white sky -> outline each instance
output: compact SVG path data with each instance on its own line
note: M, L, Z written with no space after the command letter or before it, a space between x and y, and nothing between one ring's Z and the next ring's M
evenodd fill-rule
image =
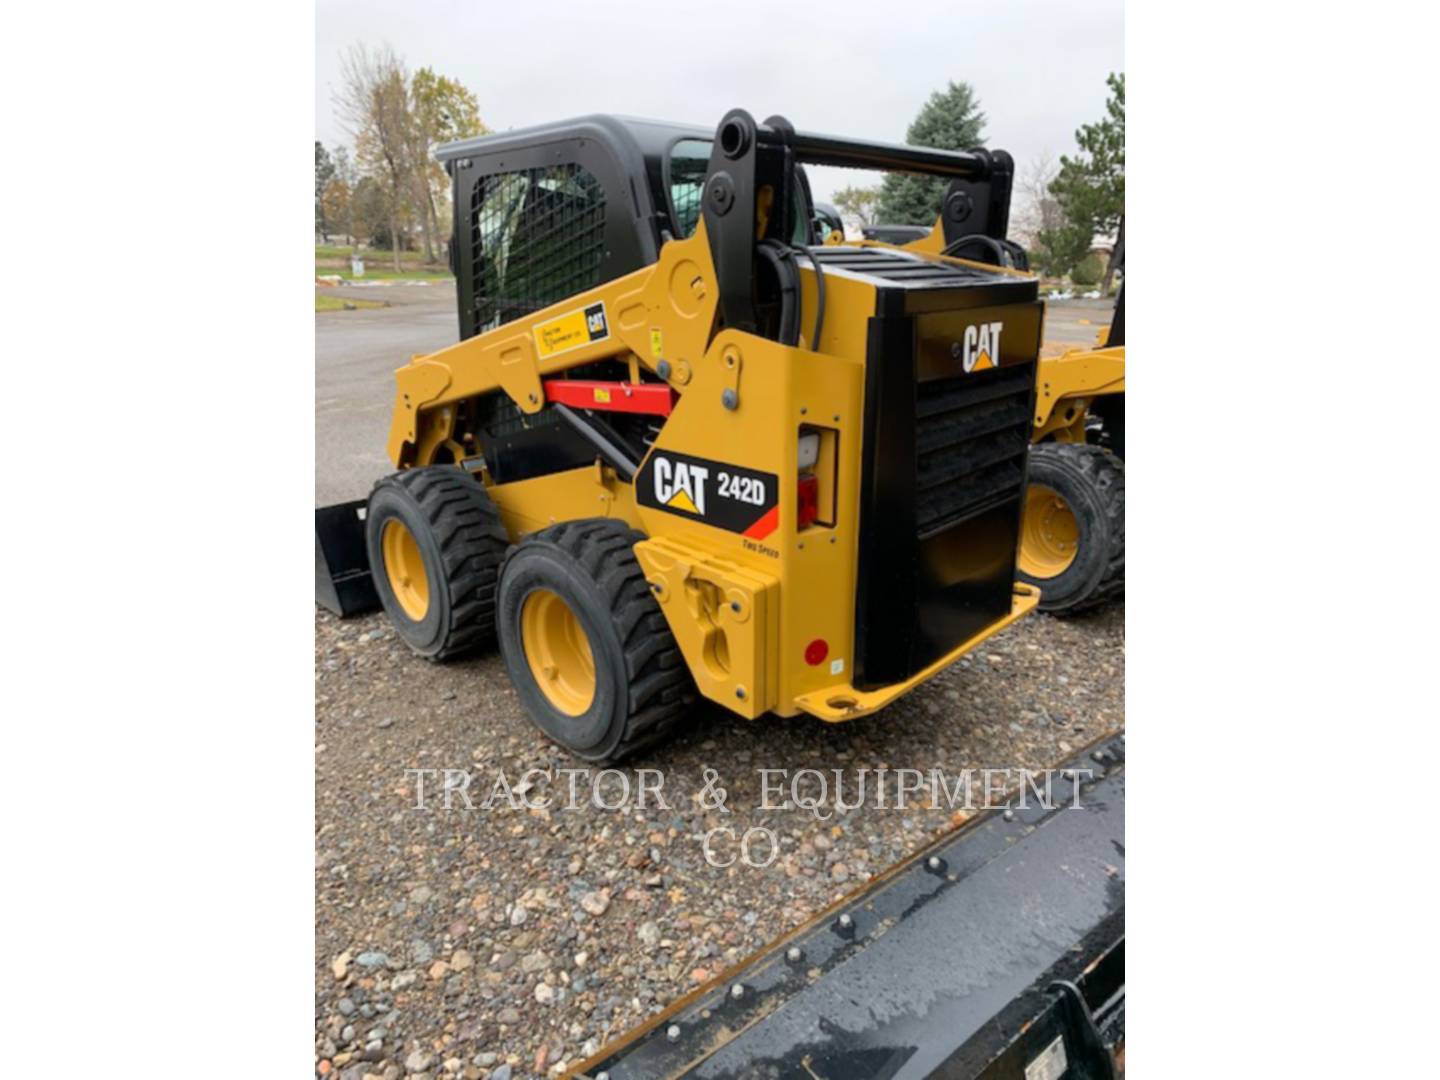
M353 43L390 44L412 69L425 66L464 82L479 98L481 117L497 131L603 111L714 126L730 107L744 107L759 120L778 112L803 130L898 142L928 95L949 80L970 81L987 116L985 145L1011 151L1020 173L1036 154L1071 152L1075 128L1103 116L1106 74L1124 69L1123 0L976 0L832 1L824 4L734 2L527 3L523 0L316 0L316 136L328 146L349 140L331 104L342 50ZM808 169L819 199L852 180L840 169ZM858 173L852 178L871 183L876 174Z

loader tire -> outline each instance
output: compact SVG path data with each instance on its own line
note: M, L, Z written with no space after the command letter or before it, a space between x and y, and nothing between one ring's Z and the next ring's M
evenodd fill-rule
M378 482L369 497L366 519L366 541L372 576L383 607L402 640L416 653L436 661L494 645L497 576L508 540L496 509L482 483L459 467L440 465L402 471Z
M1041 589L1040 609L1055 614L1071 614L1094 608L1124 593L1124 468L1122 459L1095 445L1045 443L1029 449L1029 477L1018 564L1019 578Z
M645 535L614 519L586 519L559 524L535 534L509 550L500 573L497 621L500 646L511 680L529 716L544 733L583 760L609 765L661 740L696 700L695 684L632 550Z

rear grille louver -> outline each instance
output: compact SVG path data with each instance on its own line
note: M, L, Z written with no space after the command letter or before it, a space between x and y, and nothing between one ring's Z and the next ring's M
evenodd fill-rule
M916 388L916 530L921 540L1020 495L1029 440L1033 365L1023 364L919 383Z

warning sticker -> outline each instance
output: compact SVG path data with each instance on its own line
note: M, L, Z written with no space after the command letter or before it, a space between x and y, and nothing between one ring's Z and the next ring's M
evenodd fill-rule
M1025 1080L1060 1080L1068 1066L1068 1062L1063 1040L1063 1036L1057 1036L1051 1044L1027 1065L1024 1071Z
M636 497L640 505L677 514L757 540L767 537L778 528L778 478L773 474L673 452L656 450L647 458L635 480Z
M600 302L536 324L534 328L534 337L539 358L543 360L579 347L605 339L609 336L608 321L604 303Z

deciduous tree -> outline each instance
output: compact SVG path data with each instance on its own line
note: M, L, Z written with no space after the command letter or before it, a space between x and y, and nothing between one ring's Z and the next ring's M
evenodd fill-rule
M854 221L861 227L874 224L877 220L876 215L881 192L879 187L867 187L848 186L834 193L833 198L834 204L844 217Z
M324 194L336 172L331 156L319 140L315 140L315 228L323 241L327 232L327 221L324 203Z
M478 102L474 94L456 80L438 74L426 66L415 72L410 81L409 96L411 115L413 182L422 219L427 263L434 260L440 234L440 209L444 207L448 192L448 177L435 158L435 150L440 144L488 133L479 115Z
M1016 175L1015 196L1009 231L1011 236L1027 248L1032 269L1045 273L1051 273L1051 257L1041 241L1042 235L1063 225L1064 214L1057 199L1051 194L1049 188L1058 173L1058 166L1051 152L1045 151L1037 155Z
M350 201L356 239L364 241L375 247L395 247L394 242L388 231L388 202L382 185L372 177L367 176L360 179L352 192Z
M334 177L326 189L326 218L344 231L347 243L353 245L355 241L354 192L359 179L358 171L347 147L338 144L331 151L331 157L334 164Z
M388 45L375 50L356 44L342 56L340 89L336 97L337 107L355 142L357 158L363 170L378 181L384 194L394 270L400 271L401 224L411 211L415 192L413 158L414 139L413 120L409 106L408 77L405 66Z

